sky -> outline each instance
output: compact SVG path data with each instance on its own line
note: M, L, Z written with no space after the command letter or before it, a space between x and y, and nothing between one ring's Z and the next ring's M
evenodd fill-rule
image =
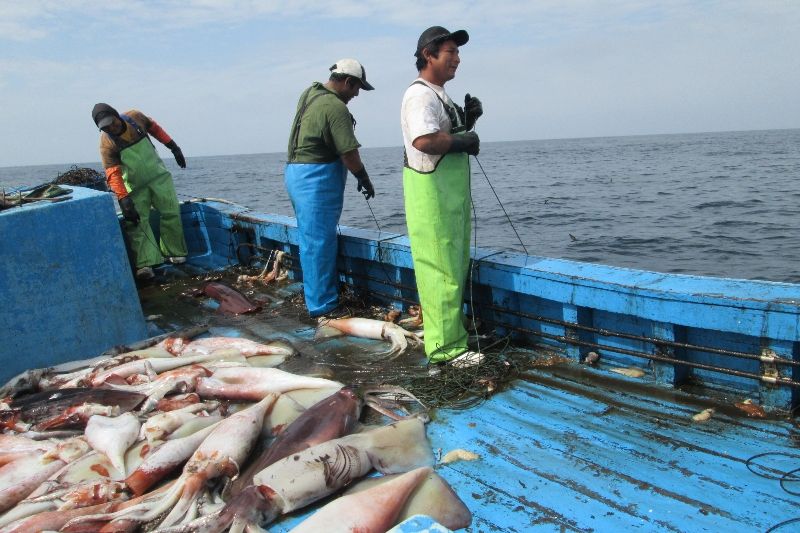
M508 0L477 1L315 0L0 0L0 167L98 162L98 132L90 116L93 104L105 101L121 111L136 108L157 120L189 156L284 152L298 96L313 81L327 81L329 67L342 57L359 59L376 91L362 92L349 106L357 121L356 135L364 148L402 145L398 112L403 92L417 74L413 54L419 34L432 24L469 31L470 41L460 49L461 66L445 88L457 103L467 92L482 99L484 113L476 128L483 142L542 139L789 128L800 128L800 1L796 0Z

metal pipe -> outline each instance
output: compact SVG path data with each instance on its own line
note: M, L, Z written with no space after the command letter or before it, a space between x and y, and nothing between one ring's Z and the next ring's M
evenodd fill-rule
M603 328L594 327L502 308L489 304L474 305L470 302L466 302L472 307L482 307L490 310L523 318L562 326L566 328L577 329L593 333L605 337L615 337L644 342L659 346L665 346L717 354L757 361L785 365L800 366L800 362L778 357L765 357L761 355L690 344L639 335L611 331ZM509 329L559 341L565 343L589 347L687 367L717 372L774 384L796 387L800 387L800 382L782 377L765 376L737 370L700 363L685 361L653 354L604 345L541 332L493 321L493 323ZM416 288L395 282L390 279L386 280L368 275L346 270L338 271L347 277L363 279L391 287L397 290L410 290L416 293ZM363 288L368 294L382 298L397 300L413 305L419 302L397 295L390 295ZM300 271L299 266L290 265L288 268L294 271Z
M684 366L717 372L756 380L772 384L784 385L794 387L800 387L800 382L795 381L788 378L781 377L765 376L737 370L694 362L684 361L668 357L594 343L569 338L564 336L554 335L513 326L507 326L508 328L533 335L551 339L570 344L585 346L593 348L669 363L678 366Z
M470 301L464 301L474 308L484 308L521 318L533 320L591 332L602 336L624 338L648 343L656 345L699 351L769 363L794 366L800 366L800 362L776 356L767 356L685 343L613 331L561 320L544 317L498 307L491 304L480 303L473 305ZM410 287L364 274L344 271L339 271L348 276L365 279L396 288L416 291L416 287ZM385 298L395 298L402 301L416 304L417 302L395 296L391 296L373 291L367 289L368 293ZM504 327L512 327L502 322L490 321Z
M780 357L767 357L762 355L702 346L662 339L612 331L571 322L534 315L518 311L512 311L489 304L480 304L475 307L483 307L495 311L533 320L591 332L602 336L623 338L640 341L662 346L666 346L690 350L701 351L770 363L800 366L800 362Z
M555 340L565 343L589 347L682 366L717 372L764 382L772 384L800 387L800 383L789 378L768 376L700 363L685 361L663 356L574 339L564 336L548 334L510 325L504 323L494 322L496 324L517 331ZM603 336L613 336L643 341L656 345L666 345L756 360L760 362L764 359L758 355L682 343L623 333L618 333L603 329L584 326L574 323L530 315L522 312L509 310L490 305L479 304L484 307L524 318L597 332ZM346 275L358 278L364 278L396 288L399 284L386 282L380 279L367 275L344 271L339 271ZM391 296L366 289L369 294L386 298L394 298L405 302L418 303L398 296ZM772 362L776 363L799 364L796 362L776 357Z

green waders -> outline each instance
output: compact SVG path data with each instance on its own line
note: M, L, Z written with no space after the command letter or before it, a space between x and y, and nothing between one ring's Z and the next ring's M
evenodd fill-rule
M164 257L185 257L188 253L181 222L180 209L171 175L158 155L151 141L146 136L134 144L120 151L123 168L123 180L136 209L141 219L139 224L124 222L126 233L135 258L136 268L164 263ZM151 206L160 212L160 241L158 245L149 222Z
M431 362L447 361L466 351L468 336L463 324L463 294L469 267L469 244L471 232L470 206L471 202L469 158L467 154L452 153L443 156L433 173L420 173L406 166L403 171L403 179L406 217L419 296L423 314L426 354Z

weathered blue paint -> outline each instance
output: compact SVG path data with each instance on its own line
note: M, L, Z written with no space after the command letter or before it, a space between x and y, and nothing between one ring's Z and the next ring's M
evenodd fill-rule
M788 409L800 404L798 389L768 383L769 375L798 379L798 369L699 350L692 346L798 360L800 329L800 285L768 282L667 274L479 249L472 249L471 292L464 296L466 308L501 332L511 333L517 341L557 351L576 361L592 350L601 352L601 367L638 366L661 385L674 386L690 383L745 395L763 404ZM293 218L258 213L237 205L210 201L184 205L185 224L192 243L214 263L226 266L247 243L268 249L280 249L297 256L296 226ZM340 269L343 281L368 291L401 309L417 301L412 261L406 236L340 226ZM703 364L767 377L761 380L674 364L681 361ZM629 351L674 358L675 362L658 362L624 352ZM644 337L638 340L607 335L585 329L591 328ZM645 339L669 341L687 346L666 346ZM302 280L301 272L297 271L294 279ZM568 338L584 344L568 343Z
M74 186L70 199L54 203L38 202L0 212L0 321L3 340L0 344L0 383L23 371L94 356L115 345L141 340L147 332L111 194Z
M452 533L451 531L434 520L429 517L422 515L415 515L398 524L386 533Z
M477 460L435 464L435 471L447 481L473 514L469 532L586 531L732 532L764 531L782 521L800 516L800 498L783 491L776 476L800 466L796 442L797 430L790 420L751 420L727 402L716 401L576 364L568 363L529 369L500 393L495 393L477 407L467 410L436 409L426 433L437 458L457 448L477 454ZM382 342L345 336L313 342L314 327L285 329L292 343L326 353L373 353ZM268 528L274 533L288 533L328 500L282 517ZM397 526L404 532L434 531L422 518ZM701 424L691 417L709 406L718 409L711 419ZM776 454L754 462L755 473L747 468L748 460L765 451ZM798 491L800 484L789 479L786 489ZM414 354L400 364L414 364ZM235 330L212 333L231 335ZM776 531L795 531L790 526ZM416 353L422 365L425 356Z

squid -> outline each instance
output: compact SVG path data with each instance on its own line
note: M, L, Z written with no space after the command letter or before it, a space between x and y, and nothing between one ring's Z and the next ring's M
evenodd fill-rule
M44 431L66 426L85 426L93 416L101 416L114 417L120 414L119 406L90 403L84 404L70 407L66 409L59 415L49 420L46 420L35 425L33 428L39 431Z
M198 339L188 342L177 339L171 343L167 349L175 355L188 356L210 354L220 350L236 350L245 357L269 355L293 356L297 351L285 342L273 341L267 344L259 343L245 338L233 337L208 337Z
M434 471L430 471L427 477L421 481L405 502L396 521L400 522L416 515L423 515L431 517L450 530L460 530L471 525L472 518L471 513L465 504L445 480ZM345 492L344 496L365 491L388 482L397 477L397 475L386 475L386 476L366 478L356 483Z
M48 451L56 445L48 441L35 440L27 437L9 434L0 434L0 466L28 456L32 454L41 453Z
M68 426L84 426L92 414L114 415L134 409L145 397L137 393L104 389L82 388L68 388L41 392L13 399L7 411L0 411L0 418L4 419L5 427L25 432L25 424L33 424L35 429L39 431Z
M153 381L136 385L121 385L106 383L105 386L120 390L135 391L146 395L147 397L137 411L142 414L150 412L164 396L176 390L183 393L195 390L196 381L203 376L211 376L211 371L201 365L192 365L173 369L158 375Z
M397 523L397 519L411 494L432 472L431 467L422 467L403 474L382 484L374 486L363 491L339 497L321 508L310 517L291 530L290 533L313 533L321 531L328 533L349 533L355 531L387 531Z
M105 456L94 451L90 451L80 458L69 463L37 487L30 495L0 517L0 528L13 522L35 514L56 510L64 510L100 504L109 501L127 499L127 494L118 490L125 485L110 479L109 472L113 468Z
M272 464L254 476L252 485L245 488L221 510L180 526L164 529L161 533L178 533L194 531L219 532L230 526L232 531L241 531L270 523L278 516L303 507L332 494L375 469L383 473L400 473L427 466L432 466L434 462L433 452L425 435L424 423L416 418L409 418L380 428L331 440L292 454Z
M0 468L0 512L5 512L30 494L44 481L57 472L68 463L89 452L89 447L83 439L75 438L58 444L50 450L40 453L34 453L11 462Z
M239 401L257 401L272 393L281 393L298 389L321 389L342 388L343 384L330 380L293 374L274 368L232 367L223 367L214 371L213 375L198 379L195 390L203 397L211 397Z
M202 402L200 398L196 393L192 392L193 393L179 394L170 397L166 397L159 400L156 406L156 410L160 412L167 412L180 409L195 404Z
M356 426L361 410L361 402L355 393L349 388L344 388L311 406L281 432L266 450L255 459L240 476L233 480L226 491L231 496L236 496L245 488L253 483L254 475L280 459L310 447L350 433Z
M211 433L222 419L218 417L205 417L214 423L187 436L164 442L148 455L140 465L125 479L125 483L136 496L142 495L151 487L168 475L191 456Z
M2 529L2 533L28 533L34 531L68 531L63 528L70 522L78 524L78 531L96 531L100 529L96 522L89 524L81 518L117 512L139 503L146 498L141 497L125 501L116 500L91 506L81 507L65 510L56 510L46 511L17 520ZM155 492L167 491L171 486L172 482L159 489ZM152 498L154 494L147 495Z
M139 374L156 374L160 375L168 371L179 370L183 367L194 364L208 362L214 358L211 354L197 354L193 356L182 358L175 357L167 359L162 359L152 360L148 359L136 360L101 372L91 377L90 382L91 386L97 387L102 385L112 378L127 378ZM120 381L116 379L111 382ZM230 353L225 355L230 357Z
M402 328L398 325L391 322L362 318L346 318L344 319L332 319L325 322L324 326L336 329L348 335L378 340L388 340L391 344L391 348L384 353L387 355L398 356L404 353L410 345L414 347L422 345L423 341L419 336ZM318 336L325 336L324 328Z
M94 450L104 454L109 460L115 469L124 477L126 473L125 466L125 454L130 446L137 440L141 425L137 417L128 412L116 417L108 417L97 415L90 418L87 424L85 432L86 440Z
M261 273L253 276L245 275L238 276L237 281L238 283L259 281L267 284L273 281L279 281L288 277L288 271L283 266L282 262L285 254L283 251L273 250L270 255ZM273 261L272 270L269 269L269 261Z
M186 407L163 413L156 414L150 417L141 427L140 437L151 443L156 440L164 440L164 437L193 418L200 416L199 412L204 411L208 412L215 410L219 406L219 402L204 402L202 403L192 404Z
M85 516L66 524L66 528L80 528L85 523L109 522L104 529L111 530L126 529L134 524L151 521L166 513L165 518L160 522L160 527L168 527L184 520L193 519L197 501L203 490L207 481L220 477L233 477L238 474L239 466L247 457L254 441L261 430L261 426L265 415L277 398L277 394L269 394L257 403L221 421L202 442L192 455L180 476L167 492L148 498L146 494L141 503L116 513Z

